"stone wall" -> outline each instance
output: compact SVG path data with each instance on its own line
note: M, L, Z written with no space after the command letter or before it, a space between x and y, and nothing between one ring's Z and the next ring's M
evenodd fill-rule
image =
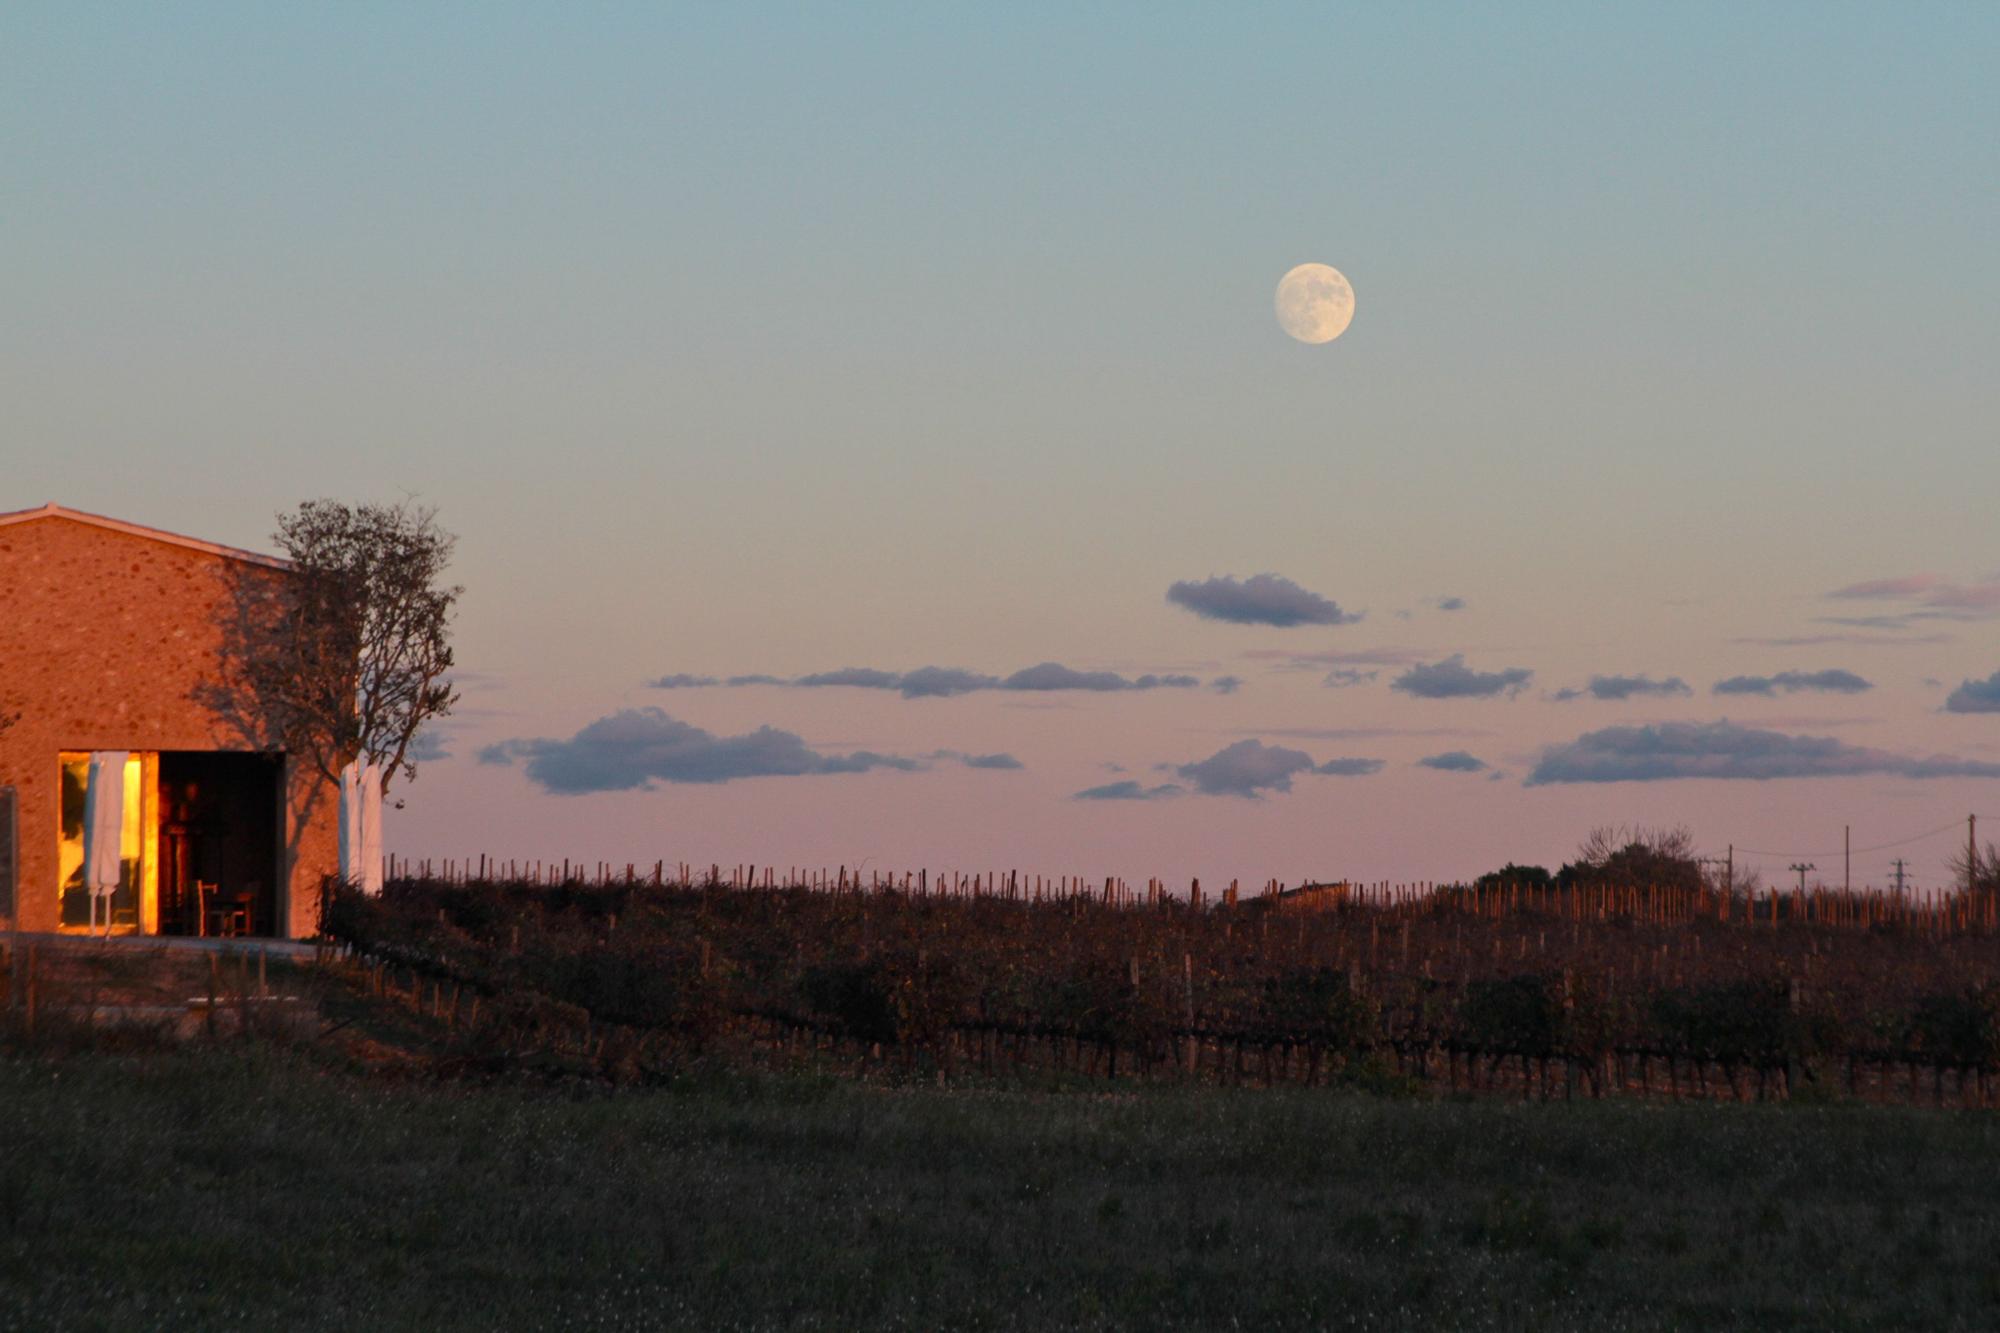
M208 692L226 683L225 634L243 580L256 587L284 577L282 570L231 555L94 524L56 512L0 525L0 715L17 711L20 720L0 733L0 786L13 786L18 794L18 879L15 910L22 930L53 930L58 920L59 756L62 751L121 750L268 751L278 747L217 709ZM315 932L321 879L338 870L337 791L307 764L286 759L282 837L287 881L278 896L277 934L303 936Z

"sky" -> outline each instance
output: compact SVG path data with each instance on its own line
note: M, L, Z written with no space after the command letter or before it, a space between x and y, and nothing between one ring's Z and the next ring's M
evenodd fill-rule
M2000 260L1999 11L1987 5L1371 6L120 6L19 3L0 17L0 510L54 502L262 550L279 513L310 497L433 504L458 541L460 703L387 826L398 854L976 870L1186 880L1451 880L1511 861L1559 865L1595 825L1689 825L1702 848L1781 882L1800 858L1836 884L1848 826L1856 882L1883 882L1893 856L1935 883L1975 812L2000 836ZM1304 261L1338 266L1357 295L1347 333L1318 347L1286 338L1272 307L1277 279Z

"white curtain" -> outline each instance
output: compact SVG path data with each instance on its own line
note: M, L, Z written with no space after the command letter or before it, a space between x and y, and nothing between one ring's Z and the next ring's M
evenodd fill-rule
M350 883L357 882L361 841L359 832L358 763L350 762L341 769L339 779L338 840L339 848L339 872L342 878Z
M370 761L357 760L344 767L340 776L339 838L340 848L340 872L344 879L372 895L381 892L383 877L383 858L381 832L382 774L380 766Z
M362 770L362 870L361 887L370 894L379 894L383 888L384 863L381 827L382 807L382 771L379 765L370 762Z
M125 774L129 751L92 752L88 763L84 827L84 884L92 898L91 926L95 929L101 904L104 929L109 934L112 896L120 886L122 875L122 838L124 819Z

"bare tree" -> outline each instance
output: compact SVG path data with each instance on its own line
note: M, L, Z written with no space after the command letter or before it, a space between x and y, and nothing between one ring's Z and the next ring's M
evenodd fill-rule
M1597 826L1579 846L1576 861L1564 870L1574 880L1658 887L1700 885L1702 878L1693 835L1687 827L1653 828L1636 826Z
M1950 871L1955 880L1976 892L2000 893L2000 847L1989 841L1982 852L1971 846L1953 855L1948 863Z
M1728 892L1739 898L1753 898L1765 890L1761 868L1755 867L1734 868L1733 872L1726 870L1720 860L1713 860L1705 868L1705 882L1712 891Z
M426 722L448 714L458 695L447 677L454 660L448 640L450 616L462 588L441 583L455 540L437 525L434 508L411 504L353 506L316 499L281 517L274 538L291 567L286 578L249 580L235 603L232 636L254 651L240 652L234 661L236 713L254 716L259 728L335 781L346 764L360 757L382 765L384 789L395 776L415 777L410 744Z
M1583 864L1601 866L1620 854L1642 854L1674 860L1691 860L1694 856L1694 839L1691 831L1683 824L1668 828L1657 828L1638 825L1596 826L1578 848L1578 861Z

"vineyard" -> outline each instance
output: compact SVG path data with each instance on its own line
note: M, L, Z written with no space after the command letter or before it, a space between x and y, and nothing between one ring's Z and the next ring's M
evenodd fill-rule
M399 997L449 1027L458 1057L475 1067L554 1065L615 1079L648 1080L702 1058L952 1079L1035 1076L1120 1082L1399 1086L1516 1097L1857 1098L1989 1107L2000 1092L2000 905L1993 894L1732 893L1707 887L1310 885L1208 895L1071 878L894 876L723 868L403 866L377 898L335 888L324 913L327 937L351 950L374 990Z

